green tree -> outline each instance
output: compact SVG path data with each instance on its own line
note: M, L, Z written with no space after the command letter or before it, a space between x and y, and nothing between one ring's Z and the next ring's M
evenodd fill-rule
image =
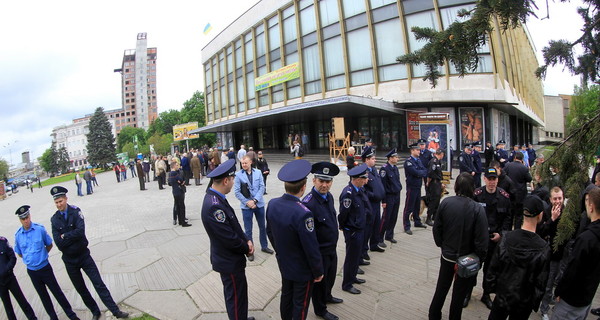
M125 144L130 141L133 145L136 138L138 146L146 143L146 131L142 128L137 128L128 126L123 128L117 136L117 148L118 152L124 152L122 149Z
M8 162L4 159L0 158L0 177L5 180L5 178L7 178L9 170L9 166Z
M149 127L147 134L148 138L152 136L157 133L161 135L166 134L172 134L173 130L173 126L179 124L183 123L180 111L171 109L171 110L166 111L159 114L158 118L155 119Z
M58 165L58 153L55 142L53 141L50 148L46 149L42 155L40 159L40 164L45 171L50 174L53 175L57 174L59 170Z
M56 168L57 166L59 172L61 173L65 173L69 171L70 165L70 161L68 153L66 148L62 147L56 151Z
M109 163L116 161L115 139L113 135L111 126L104 112L102 107L98 107L90 119L89 128L89 132L87 135L87 142L88 140L87 149L88 154L87 161L92 165L98 165L104 167Z
M161 135L157 133L156 133L148 139L148 144L153 146L155 153L164 155L170 152L171 148L171 144L173 143L173 135L171 134L167 134Z
M202 92L196 91L190 99L184 102L184 106L181 111L181 117L182 123L193 122L198 122L198 127L203 127L206 123L205 114L204 95ZM190 147L198 148L205 145L212 146L216 143L216 135L213 133L204 133L199 135L198 139L189 140ZM180 142L180 146L185 146L185 142Z

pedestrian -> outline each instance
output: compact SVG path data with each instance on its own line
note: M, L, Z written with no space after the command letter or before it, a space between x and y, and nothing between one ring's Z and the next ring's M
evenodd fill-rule
M527 146L524 144L523 144L520 151L523 155L523 164L528 168L530 168L529 158L529 154L527 151Z
M131 178L136 177L136 173L135 162L133 161L129 161L128 164L129 168L131 172Z
M34 311L24 295L15 276L13 271L16 264L16 256L12 248L5 237L0 236L0 297L3 303L8 320L17 320L11 301L9 292L11 293L25 315L30 320L38 319L37 318Z
M91 168L91 173L93 186L97 186L99 185L97 181L95 170L95 168Z
M494 160L496 160L500 165L503 169L508 162L508 154L506 150L504 150L504 147L506 142L503 140L499 140L499 141L496 145L496 149L494 153Z
M41 178L38 176L38 188L42 188Z
M228 152L227 153L227 158L230 159L235 159L235 155L234 148L232 147L230 147Z
M409 146L411 155L405 162L404 165L406 180L407 192L403 214L403 224L405 233L412 235L410 220L411 214L416 228L427 228L422 223L419 215L420 211L421 191L421 187L423 182L423 178L427 176L427 169L423 165L419 159L420 151L418 144L413 144Z
M543 201L538 196L529 196L524 200L523 211L524 220L522 228L506 233L503 237L493 255L488 272L485 277L490 286L490 290L496 294L488 320L519 319L528 320L532 311L537 311L546 287L551 250L547 242L536 234L536 226L541 220L544 209ZM573 319L568 316L560 319Z
M127 180L127 169L125 165L125 161L119 165L119 167L121 175L121 180L123 181Z
M531 143L529 143L528 146L528 148L526 149L528 153L529 163L529 167L532 167L534 164L537 157L536 152Z
M91 195L93 192L93 190L91 178L91 170L90 172L91 167L88 167L86 171L84 172L83 179L85 180L86 184L86 193L87 195Z
M277 253L276 257L282 277L282 284L280 308L280 315L282 319L293 319L304 320L307 316L314 283L322 281L323 277L323 265L319 248L315 227L314 215L307 207L303 205L300 199L305 193L307 177L312 168L310 163L305 160L295 160L284 165L278 173L278 179L284 182L285 194L281 197L272 199L267 208L267 231L269 238Z
M256 157L257 159L256 153L253 148L254 147L249 147L249 149L246 155L246 156L250 157L252 164L252 168L256 168Z
M461 173L466 172L472 175L473 177L475 174L475 170L473 162L473 159L471 155L472 153L472 145L466 143L463 147L463 151L460 155L458 159L459 161L459 172Z
M354 287L354 284L362 284L366 282L364 279L357 278L359 267L359 263L362 258L362 252L364 232L366 224L366 218L371 210L369 200L363 187L368 181L367 164L362 164L347 172L350 177L350 182L342 191L339 198L339 213L338 217L339 227L343 232L345 240L345 247L346 253L343 268L343 275L342 290L346 291L352 294L361 294L360 290Z
M334 200L330 190L333 182L333 178L338 175L340 171L337 165L327 162L320 162L312 165L311 173L314 173L313 182L313 189L302 200L303 204L314 214L315 222L314 226L323 264L323 280L314 284L312 299L314 311L317 316L327 320L336 320L340 318L329 312L326 305L328 303L342 303L344 300L334 297L331 292L335 282L338 261L336 249L339 236L337 217Z
M118 163L115 163L113 167L113 171L115 172L117 181L119 183L121 179L120 177L121 177L120 171L120 167Z
M268 247L267 236L265 228L265 204L263 197L265 190L264 180L260 171L251 167L253 160L247 155L242 158L242 170L235 173L234 188L234 192L235 196L240 202L244 224L244 228L247 238L253 241L253 217L255 217L259 228L259 239L261 246L261 251L269 254L273 254L273 250ZM249 261L254 261L254 255L248 257Z
M376 158L373 149L366 149L367 153L363 152L361 156L364 163L367 164L368 182L364 187L371 207L370 214L367 214L366 226L365 226L363 243L363 251L362 255L364 260L371 260L368 254L368 250L375 252L383 252L386 250L378 246L381 244L385 245L380 237L381 211L382 205L381 201L385 198L386 193L378 171L375 165L376 163ZM371 263L362 262L361 265L367 265Z
M486 144L484 152L485 161L486 167L489 167L492 160L493 160L494 156L494 149L490 141L487 141Z
M167 159L161 155L159 155L155 163L156 172L157 172L159 190L163 190L164 188L166 173L166 164L164 159Z
M509 162L513 162L515 159L515 155L518 153L520 153L520 146L519 144L515 144L514 146L513 144L513 149L510 153L508 159Z
M310 151L309 150L309 136L303 131L301 135L301 144L306 152Z
M245 145L242 144L240 147L240 150L238 150L237 155L237 159L240 165L240 170L242 170L242 158L246 155L247 151L245 149Z
M193 153L190 162L190 166L191 172L195 182L195 185L198 186L202 184L201 182L202 176L201 172L202 170L202 165L200 159L201 154Z
M27 268L27 272L35 289L38 294L46 312L52 320L59 320L52 301L48 293L47 289L49 289L69 319L79 319L61 289L56 279L51 265L48 259L48 253L53 248L52 240L43 225L31 222L30 206L24 205L17 209L16 214L19 218L22 225L15 234L15 242L14 251L23 261Z
M62 259L65 264L66 271L76 290L79 294L87 308L92 312L92 320L98 320L101 315L99 307L86 286L82 273L84 271L93 285L100 298L105 305L113 314L117 318L128 318L128 313L121 311L110 294L110 292L104 283L94 260L91 256L88 246L88 241L85 234L85 222L81 209L75 206L68 204L67 189L58 185L50 190L57 210L51 218L52 232L54 240L58 248L62 253Z
M348 154L346 158L347 172L356 166L357 166L357 164L354 157L355 157L355 152L356 152L354 147L349 147L347 150Z
M432 152L428 149L426 148L427 142L425 139L418 139L419 153L419 158L421 161L424 167L428 168L429 161L433 159L433 157Z
M298 141L294 141L294 143L292 147L290 147L290 152L294 157L294 159L299 160L297 159L302 159L303 155L303 152L300 144Z
M594 170L591 177L590 181L593 185L595 183L597 175L600 171L600 154L597 154L595 157L596 164L595 165Z
M481 176L483 171L483 167L480 154L481 152L481 146L480 142L475 142L472 146L472 151L471 156L473 163L474 173L475 171L474 178L474 187L477 188L481 187Z
M385 191L385 195L382 206L384 208L379 229L380 238L383 242L384 239L393 243L398 243L394 238L394 229L397 222L400 202L400 194L403 187L400 180L399 170L397 165L399 158L395 148L386 154L388 160L381 168L379 172ZM378 245L382 248L385 244L385 243Z
M82 184L83 180L80 174L80 171L78 170L76 170L75 179L76 186L77 188L77 192L78 196L83 196L82 189Z
M433 159L429 163L427 178L427 182L425 186L428 191L428 199L427 218L425 223L430 226L434 226L434 222L442 195L442 190L446 187L442 182L443 178L442 165L443 165L442 160L444 157L444 149L437 149L434 154Z
M257 161L256 163L256 167L262 174L264 182L265 188L264 194L266 195L267 194L266 185L267 178L270 172L267 161L264 157L262 151L258 151L257 155L258 155Z
M181 158L181 167L186 187L187 186L191 185L188 180L192 177L192 171L190 163L190 157L193 155L190 153L183 153L182 157Z
M433 229L433 235L436 246L441 247L440 268L435 292L429 308L429 320L439 320L442 316L442 310L449 288L454 282L449 314L449 320L461 319L464 299L473 282L477 275L469 277L462 277L457 275L455 270L458 258L472 253L482 261L486 258L488 243L488 225L484 210L479 204L472 200L473 192L473 176L467 173L462 173L457 177L454 188L456 196L447 197L440 203Z
M498 171L494 168L489 168L485 170L484 179L485 185L474 190L474 200L484 208L488 225L488 235L489 233L488 247L486 259L481 261L483 266L483 293L481 299L482 303L485 304L488 309L492 309L492 301L490 297L491 287L486 277L490 266L492 255L496 249L497 245L502 239L505 233L512 229L512 220L510 196L507 192L498 187ZM472 289L476 284L475 280L467 294L463 306L464 308L469 302L471 297Z
M516 191L516 187L514 183L510 177L506 175L506 174L502 169L502 167L499 162L493 160L490 164L490 168L496 168L498 175L498 187L506 191L510 196L511 202L514 205Z
M514 182L516 190L515 195L515 200L513 208L514 228L516 229L520 228L522 221L522 205L526 195L527 195L527 184L533 180L529 170L527 168L523 163L523 154L520 152L516 152L514 161L505 166L504 171L511 179Z
M585 319L591 307L591 303L598 288L600 281L600 188L593 188L585 195L585 203L587 215L591 222L585 231L578 235L574 242L572 250L566 261L566 266L563 275L556 288L555 293L558 302L555 305L551 319L555 320L564 319Z
M144 159L142 163L142 164L144 176L144 181L147 183L151 182L150 181L150 177L149 173L151 169L151 165L146 157Z
M172 188L172 192L174 200L173 215L173 225L177 225L178 222L181 227L188 227L192 225L187 222L186 216L185 197L186 190L185 181L180 173L180 165L174 160L172 160L171 165L171 170L169 173L169 184Z
M146 190L145 185L145 175L141 160L142 159L137 159L136 162L136 166L138 181L139 179L140 189L141 191Z
M206 176L212 180L203 201L201 217L210 241L210 259L213 270L219 273L224 287L224 297L229 320L247 319L254 320L254 317L248 317L248 303L247 282L245 273L246 261L246 256L254 254L254 248L251 240L247 238L241 227L233 209L226 200L226 196L231 190L234 184L235 167L236 161L231 158Z

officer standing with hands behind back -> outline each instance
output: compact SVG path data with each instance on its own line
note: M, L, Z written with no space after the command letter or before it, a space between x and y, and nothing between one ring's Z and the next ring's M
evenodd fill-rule
M419 158L420 153L418 144L409 145L411 156L405 161L404 166L406 178L407 193L403 215L403 219L404 229L406 234L412 235L410 220L410 215L412 215L415 227L422 228L427 228L422 223L419 216L420 211L421 191L423 180L427 175L427 168L424 166Z
M400 180L399 170L397 166L398 160L398 155L395 147L385 155L388 160L381 168L379 172L385 191L385 197L382 201L385 205L381 220L379 231L381 240L387 240L393 243L398 243L394 238L394 229L397 221L400 201L400 193L403 187ZM384 247L381 244L379 246Z
M6 313L8 320L17 320L11 301L9 291L11 292L21 308L27 319L32 320L37 318L31 306L25 297L13 272L13 270L16 264L16 255L5 237L0 236L0 294Z

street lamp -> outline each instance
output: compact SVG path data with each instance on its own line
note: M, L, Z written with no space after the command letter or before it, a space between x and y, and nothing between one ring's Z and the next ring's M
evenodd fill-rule
M18 141L18 140L13 141L15 142L9 143L6 145L2 147L4 148L8 148L10 157L10 167L12 167L12 148ZM11 145L12 143L12 146Z

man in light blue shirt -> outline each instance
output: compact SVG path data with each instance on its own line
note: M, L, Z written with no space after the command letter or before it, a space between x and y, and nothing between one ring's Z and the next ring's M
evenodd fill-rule
M15 211L22 225L15 234L15 243L14 250L17 255L22 258L33 285L39 296L46 311L52 320L59 320L47 290L48 287L57 301L62 308L69 319L79 319L72 309L70 304L61 289L54 275L53 270L48 260L48 253L53 247L52 240L43 225L31 222L30 211L30 206L24 205Z

